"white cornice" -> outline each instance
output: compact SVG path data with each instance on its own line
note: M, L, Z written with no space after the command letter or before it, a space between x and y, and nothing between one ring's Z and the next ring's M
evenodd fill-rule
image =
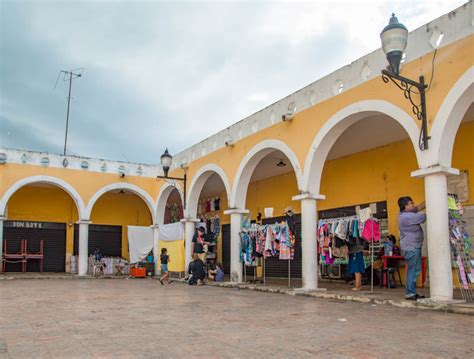
M155 177L162 174L161 166L155 166L136 163L125 162L75 156L66 156L42 152L20 150L4 148L0 148L0 153L6 154L6 162L10 163L39 166L43 167L72 169L90 172L98 172L118 175L123 172L127 176L150 177ZM63 164L65 159L68 161L66 166Z

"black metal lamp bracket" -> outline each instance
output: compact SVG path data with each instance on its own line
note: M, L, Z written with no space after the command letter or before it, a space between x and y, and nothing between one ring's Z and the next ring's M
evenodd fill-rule
M404 92L405 98L409 100L412 106L412 111L415 115L422 123L419 141L419 148L423 151L428 149L428 142L429 138L427 130L426 95L427 86L424 81L424 76L419 76L419 82L417 82L399 75L396 75L387 70L382 70L382 80L386 83L392 81L398 88ZM416 94L420 95L420 102L418 103L413 100L412 95ZM415 88L418 91L414 91Z
M183 178L177 177L159 176L156 177L159 179L161 179L175 181L183 181L183 188L184 186L183 193L184 198L183 205L183 209L186 209L186 190L187 180L187 176L188 175L184 174ZM166 181L170 184L175 187L177 186L174 183Z

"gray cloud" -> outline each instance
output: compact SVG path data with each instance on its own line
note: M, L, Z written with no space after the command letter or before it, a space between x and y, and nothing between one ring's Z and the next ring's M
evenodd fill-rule
M62 152L65 122L67 83L61 81L53 92L53 86L60 69L86 68L83 77L73 82L73 97L70 120L68 153L86 156L151 163L157 163L165 146L175 153L203 139L353 60L378 46L378 32L385 24L393 7L403 16L412 28L432 19L436 8L437 16L463 2L457 1L435 6L429 1L418 2L415 11L404 10L409 2L360 4L340 3L298 3L282 4L258 2L81 2L24 2L2 1L0 16L0 113L1 145L43 151ZM361 23L360 33L353 29Z

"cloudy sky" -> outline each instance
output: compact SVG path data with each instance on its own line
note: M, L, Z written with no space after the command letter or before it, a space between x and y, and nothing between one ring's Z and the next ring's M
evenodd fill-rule
M209 2L187 1L16 1L0 0L0 147L4 147L63 153L68 84L61 79L53 89L60 70L84 68L83 76L73 82L67 154L156 164L165 147L176 153L198 142L380 46L379 34L393 11L410 31L466 2L453 0L268 2L264 1L221 1Z

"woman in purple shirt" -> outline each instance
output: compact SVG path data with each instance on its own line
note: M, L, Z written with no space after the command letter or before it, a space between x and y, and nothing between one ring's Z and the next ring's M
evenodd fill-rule
M424 236L421 226L426 220L426 214L418 212L425 208L424 202L416 207L411 197L406 196L399 198L398 203L400 210L398 217L398 223L400 234L400 245L405 257L407 264L405 298L408 300L416 300L425 297L416 293L416 286L417 278L421 271L421 266L422 256L421 252Z

